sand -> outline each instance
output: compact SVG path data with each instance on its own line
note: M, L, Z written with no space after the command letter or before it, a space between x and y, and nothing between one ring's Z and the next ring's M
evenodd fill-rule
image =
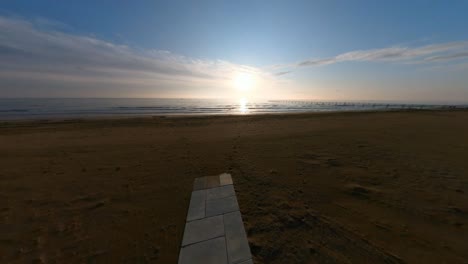
M77 120L0 123L0 263L176 263L194 178L226 172L232 173L252 252L257 263L466 263L468 254L468 111L444 112L422 111L414 112L306 114L226 117L162 117L104 120Z

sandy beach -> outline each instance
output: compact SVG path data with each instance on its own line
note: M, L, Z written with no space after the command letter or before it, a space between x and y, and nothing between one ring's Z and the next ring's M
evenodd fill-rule
M232 174L251 249L256 263L468 263L468 111L413 111L405 112L332 113L244 116L171 117L134 118L130 119L0 122L0 263L176 263L194 178L228 172Z

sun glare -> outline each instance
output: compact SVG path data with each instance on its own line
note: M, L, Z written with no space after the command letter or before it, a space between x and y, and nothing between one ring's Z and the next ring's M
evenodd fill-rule
M245 98L241 98L239 101L239 112L242 114L247 114L249 112L248 103L247 99Z
M248 73L238 73L233 80L234 87L238 90L244 92L251 90L255 84L255 79L253 75Z

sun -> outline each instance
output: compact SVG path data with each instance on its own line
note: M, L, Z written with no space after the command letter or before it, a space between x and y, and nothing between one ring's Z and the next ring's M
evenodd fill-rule
M255 79L254 75L248 73L242 72L243 73L238 73L233 79L233 84L236 89L242 92L246 92L250 90L254 87L255 83Z

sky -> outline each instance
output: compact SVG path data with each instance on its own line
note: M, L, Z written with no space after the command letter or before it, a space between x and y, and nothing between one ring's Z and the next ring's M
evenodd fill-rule
M314 100L368 100L446 102L468 102L468 1L331 1L143 1L87 1L47 1L1 0L0 5L0 97L97 97L250 98Z

